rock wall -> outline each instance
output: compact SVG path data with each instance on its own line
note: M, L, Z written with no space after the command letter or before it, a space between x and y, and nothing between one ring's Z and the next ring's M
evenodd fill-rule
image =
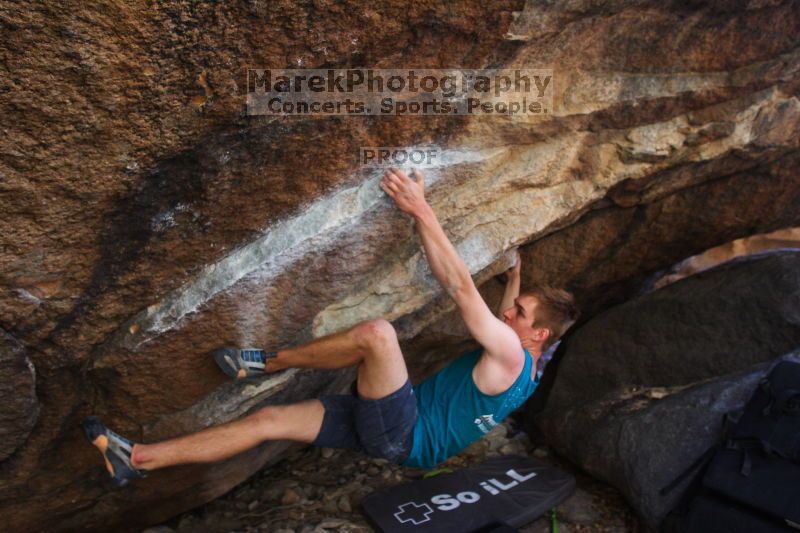
M86 414L97 413L119 431L149 442L237 417L260 404L298 400L344 386L349 375L298 371L247 384L227 384L207 354L219 344L284 345L381 315L396 321L412 373L417 376L460 346L464 331L442 329L453 317L425 265L410 223L376 189L377 172L358 167L358 147L436 144L445 154L442 165L429 171L429 199L480 284L507 266L510 249L523 245L527 282L541 277L579 290L587 316L628 295L636 281L689 255L737 237L799 224L800 208L798 169L800 11L796 2L715 2L701 7L679 2L494 2L336 3L323 1L258 3L142 2L53 5L5 1L0 12L3 57L0 105L4 134L0 140L0 325L3 331L0 435L11 435L0 450L0 511L11 530L124 529L159 521L219 495L283 453L286 443L270 443L221 464L167 470L123 491L108 491L95 451L85 443L78 424ZM555 110L550 117L458 117L284 118L243 116L247 67L526 67L542 65L555 68ZM489 299L496 297L496 284L482 286Z
M735 258L777 249L785 249L800 248L800 228L787 228L764 234L738 239L730 242L707 250L700 254L687 258L654 278L646 289L654 290L699 272L706 270Z
M774 360L792 351L796 360L800 343L800 250L772 252L736 259L610 309L591 319L566 339L553 388L541 413L529 413L528 422L542 432L550 445L580 467L617 487L649 526L655 529L680 497L689 479L666 497L658 493L722 437L722 415L742 407Z

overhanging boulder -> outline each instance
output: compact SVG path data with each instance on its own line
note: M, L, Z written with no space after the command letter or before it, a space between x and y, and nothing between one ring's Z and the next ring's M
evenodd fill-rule
M773 252L737 259L612 308L587 322L565 341L565 350L544 410L528 418L557 450L589 472L617 486L650 526L656 526L677 500L680 490L664 498L657 492L676 477L720 437L722 414L741 407L772 360L800 346L800 250Z
M2 44L15 88L0 99L7 132L0 141L1 169L0 326L15 338L36 369L38 421L0 465L0 513L14 530L135 528L214 498L283 453L285 443L271 443L222 464L171 470L125 492L106 492L96 454L79 433L80 418L92 412L135 439L160 439L234 418L264 403L296 400L341 387L346 375L297 372L285 380L240 387L226 384L206 353L223 342L275 346L295 342L383 314L396 321L403 338L422 346L444 336L428 336L448 307L427 271L410 223L376 190L376 175L358 166L358 147L437 145L446 158L429 172L430 200L479 283L505 268L511 247L525 245L526 260L548 246L546 273L593 287L611 299L626 293L619 285L602 285L617 275L634 280L685 256L682 248L706 247L754 232L798 224L798 13L790 1L753 9L719 6L690 10L661 3L547 5L515 2L428 5L292 3L262 4L92 4L73 10L38 4L4 14ZM243 73L253 66L333 65L471 67L552 64L560 81L552 116L534 122L522 117L412 117L279 119L243 117ZM652 243L675 243L675 233L658 233L676 219L682 220L683 247L660 249ZM405 342L412 373L429 357ZM437 359L463 339L450 336ZM578 279L566 273L598 272Z

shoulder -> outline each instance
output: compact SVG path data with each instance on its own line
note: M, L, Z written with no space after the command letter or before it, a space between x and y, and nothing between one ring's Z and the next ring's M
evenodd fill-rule
M519 374L526 364L527 360L531 359L530 353L523 347L516 337L513 342L509 342L500 353L490 353L487 349L484 353L483 356L494 361L505 370L510 373Z
M508 357L500 359L492 356L485 351L481 354L474 368L473 376L478 387L481 391L487 394L498 394L504 392L514 384L524 370L528 356L520 346L518 354L512 358Z

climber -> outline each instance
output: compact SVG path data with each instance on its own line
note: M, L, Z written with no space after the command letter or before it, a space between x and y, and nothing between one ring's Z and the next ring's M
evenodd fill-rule
M508 272L505 292L496 317L481 297L463 260L450 242L424 196L424 175L414 170L415 180L395 168L384 173L380 186L401 211L413 217L433 275L456 303L467 329L481 347L463 355L429 378L412 388L395 331L388 321L380 319L360 323L348 330L314 340L309 343L272 352L258 350L220 349L215 354L216 361L229 376L244 377L294 368L337 369L357 365L357 377L349 394L328 395L294 404L266 406L241 419L170 440L150 444L134 443L110 430L96 417L88 417L83 424L88 439L101 451L113 482L120 487L152 470L174 465L220 461L270 440L289 440L335 448L351 448L409 467L433 467L488 432L529 397L539 383L536 369L538 359L577 318L572 296L566 291L542 285L520 295L520 258Z

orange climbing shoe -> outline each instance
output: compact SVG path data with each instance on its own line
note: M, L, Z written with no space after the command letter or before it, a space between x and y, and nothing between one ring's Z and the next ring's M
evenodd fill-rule
M83 429L88 440L99 449L102 454L113 484L119 487L125 486L133 479L146 477L146 471L134 467L131 460L132 449L134 443L108 429L98 417L88 417L83 422Z

